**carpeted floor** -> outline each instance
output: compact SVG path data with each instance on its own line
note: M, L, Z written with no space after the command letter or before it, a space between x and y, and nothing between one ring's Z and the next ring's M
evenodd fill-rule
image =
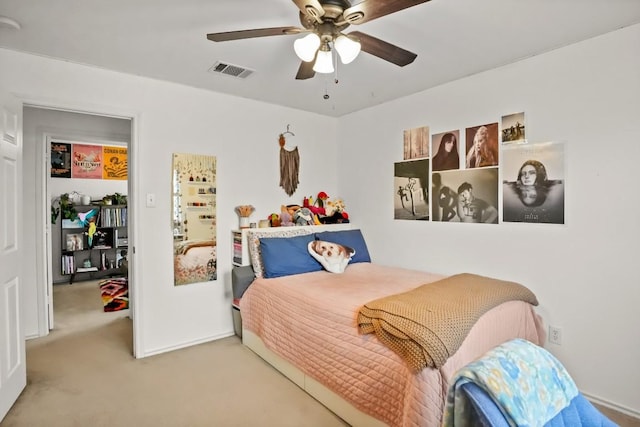
M132 323L127 310L104 313L97 281L54 286L55 328L48 336L27 341L27 386L14 406L0 423L0 427L81 427L85 426L106 427L136 426L145 427L207 427L211 426L232 427L258 426L265 427L343 427L347 424L245 347L235 336L143 359L133 359L132 354ZM602 407L603 412L622 427L639 427L640 421Z
M104 313L97 281L54 286L55 329L46 337L27 341L27 386L14 406L0 423L0 427L126 427L130 426L151 427L247 427L252 426L273 427L346 427L344 422L244 346L236 336L142 359L132 358L132 323L127 310Z

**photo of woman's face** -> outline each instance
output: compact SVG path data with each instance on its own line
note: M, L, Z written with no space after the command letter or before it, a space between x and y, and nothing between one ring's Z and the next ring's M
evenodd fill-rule
M451 152L453 147L453 140L450 140L446 142L444 147L446 152Z
M534 166L530 165L526 165L521 169L520 176L520 180L523 185L535 185L537 176L536 170Z

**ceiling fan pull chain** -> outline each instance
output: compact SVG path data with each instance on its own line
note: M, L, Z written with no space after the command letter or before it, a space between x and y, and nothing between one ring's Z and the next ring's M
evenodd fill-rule
M334 55L335 59L334 60L335 64L334 83L337 84L338 84L339 80L338 79L338 73L339 63L337 51L334 48Z

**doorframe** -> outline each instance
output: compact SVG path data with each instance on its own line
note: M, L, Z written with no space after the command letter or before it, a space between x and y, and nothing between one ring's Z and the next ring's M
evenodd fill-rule
M54 283L53 270L54 266L53 255L53 233L51 221L46 221L47 216L50 212L52 198L51 187L52 179L50 175L51 156L50 149L52 141L67 143L80 142L84 144L120 146L125 143L128 150L130 143L131 136L128 141L99 138L87 135L82 132L62 131L42 128L42 138L36 142L37 146L35 150L40 159L35 169L43 175L39 181L42 186L42 199L45 221L44 231L46 239L44 250L44 258L46 275L44 279L47 283L47 292L44 301L38 301L38 307L44 305L48 315L46 319L39 319L39 331L46 331L45 335L55 327L53 301L53 287ZM125 118L120 120L128 120L131 124L131 119ZM127 175L127 188L130 180ZM74 114L82 114L75 111ZM61 111L55 110L48 109L52 111ZM32 106L28 108L37 108ZM127 224L127 232L129 227Z
M84 105L77 103L69 103L26 95L18 95L23 107L31 107L131 120L131 136L128 148L128 216L129 264L128 268L130 303L129 309L133 328L133 354L135 358L143 357L142 320L140 313L141 303L141 287L137 286L139 282L139 273L136 267L137 257L135 249L138 235L137 227L138 221L138 210L135 203L138 199L137 184L138 179L136 166L139 151L138 132L141 113L113 106ZM49 280L53 280L48 272L50 260L45 259L50 253L47 248L49 235L51 231L49 205L50 201L46 200L48 192L46 185L46 175L43 171L43 176L38 181L36 191L36 210L38 231L36 235L36 266L38 270L37 277L44 279L39 281L37 298L38 312L38 330L40 338L49 334ZM36 162L36 170L45 171L45 155L38 155Z

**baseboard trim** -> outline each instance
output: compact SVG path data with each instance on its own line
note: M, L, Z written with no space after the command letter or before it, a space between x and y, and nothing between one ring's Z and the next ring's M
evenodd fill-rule
M624 414L638 419L640 421L640 412L624 406L612 402L590 394L583 392L582 393L588 400L592 402Z
M176 345L147 350L143 352L142 356L137 356L137 358L141 358L148 357L160 354L193 346L213 341L224 338L230 337L235 335L235 332L232 330L223 333L191 341L181 343Z

